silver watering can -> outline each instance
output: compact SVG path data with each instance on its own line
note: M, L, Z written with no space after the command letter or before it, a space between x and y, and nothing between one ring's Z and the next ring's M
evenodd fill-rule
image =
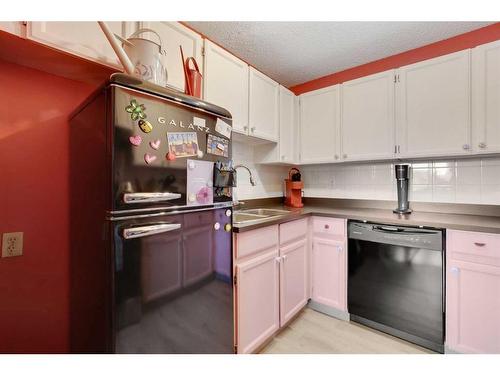
M167 85L168 76L166 66L166 53L162 46L161 38L158 33L151 29L142 28L134 32L129 38L125 39L111 31L105 22L97 21L118 57L124 68L126 73L137 76L142 79L164 87ZM138 37L145 32L153 33L158 38L158 42Z

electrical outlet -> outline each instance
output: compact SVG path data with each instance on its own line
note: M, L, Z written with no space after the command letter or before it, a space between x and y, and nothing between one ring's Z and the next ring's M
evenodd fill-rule
M23 253L23 232L14 232L10 233L4 233L2 239L2 257L6 257L21 256Z

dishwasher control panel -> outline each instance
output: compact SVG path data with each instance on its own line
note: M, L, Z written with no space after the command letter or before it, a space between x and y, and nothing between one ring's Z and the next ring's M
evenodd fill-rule
M402 246L423 248L431 250L441 251L443 248L443 236L444 230L440 229L389 225L385 224L350 221L348 225L348 237L354 239Z

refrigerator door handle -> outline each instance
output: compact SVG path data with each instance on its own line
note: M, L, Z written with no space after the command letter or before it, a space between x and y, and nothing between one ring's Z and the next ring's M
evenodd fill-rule
M177 193L163 192L141 192L139 193L125 193L123 196L123 201L128 204L133 203L140 203L159 202L178 199L181 198L181 194Z
M124 239L130 239L144 237L176 230L181 228L181 224L175 223L176 224L168 223L160 223L156 224L142 226L131 227L123 229L123 235Z

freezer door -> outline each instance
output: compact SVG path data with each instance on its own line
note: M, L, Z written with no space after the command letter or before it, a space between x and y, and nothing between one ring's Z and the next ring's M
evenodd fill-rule
M126 210L151 207L160 205L165 207L193 205L206 205L207 197L212 195L213 177L213 163L217 161L227 163L231 157L231 149L230 132L225 132L230 129L231 119L221 118L200 108L194 108L165 98L115 85L110 86L112 105L111 122L112 130L111 139L113 194L114 198L112 210ZM198 188L194 194L187 194L188 176L187 170L193 162L208 162L208 169L202 174L210 177L194 183ZM231 199L214 197L214 201L222 201Z
M208 210L179 215L167 215L120 222L114 225L114 349L115 353L233 353L233 322L231 233L224 230L225 224L231 223L231 216L226 216L226 210Z

